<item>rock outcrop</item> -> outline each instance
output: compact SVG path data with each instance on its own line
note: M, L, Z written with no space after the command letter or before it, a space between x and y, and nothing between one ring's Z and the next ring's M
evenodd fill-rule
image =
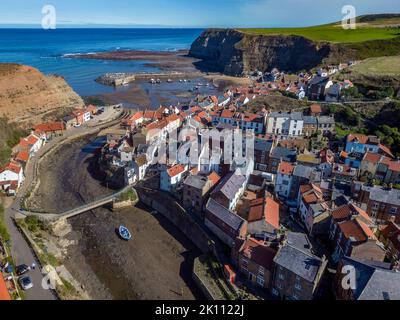
M324 63L339 63L343 61L365 59L371 57L399 54L400 46L400 37L388 40L380 40L357 43L341 44L325 42L316 42L301 36L289 35L262 35L245 33L232 29L207 29L192 44L189 55L202 60L197 66L201 69L220 72L230 75L239 76L248 74L255 71L269 71L275 67L286 72L297 72L314 68Z
M28 66L13 64L0 64L0 116L7 116L10 121L17 122L26 126L37 123L53 115L61 114L72 108L84 106L84 103L80 96L75 93L62 77L53 75L51 76L46 76L34 68Z

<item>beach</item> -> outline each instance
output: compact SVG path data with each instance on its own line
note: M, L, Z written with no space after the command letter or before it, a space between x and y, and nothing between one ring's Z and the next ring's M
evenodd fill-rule
M63 237L70 243L67 249L67 253L62 262L91 298L98 299L187 299L202 298L191 278L193 259L200 254L196 247L176 228L163 217L151 214L149 208L139 206L113 212L105 208L96 209L68 220L72 227L72 231ZM62 146L54 154L43 161L39 170L41 174L40 187L33 196L37 206L43 206L44 211L59 212L113 191L103 186L101 182L102 177L97 174L96 165L96 158L92 151L98 142L94 135ZM121 241L114 230L120 225L128 226L134 237L130 242Z

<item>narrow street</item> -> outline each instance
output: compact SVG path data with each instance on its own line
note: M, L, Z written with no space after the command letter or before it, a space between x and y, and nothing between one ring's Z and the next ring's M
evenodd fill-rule
M16 215L22 200L35 181L36 166L40 158L47 152L62 141L66 139L84 135L96 132L100 128L112 125L116 120L120 118L123 112L114 110L110 107L110 111L105 113L110 120L107 123L107 118L104 117L95 119L90 125L86 125L78 128L74 128L65 132L63 136L55 138L42 147L29 162L25 169L25 180L13 202L6 200L5 207L5 220L11 239L11 253L16 265L24 264L29 265L35 263L37 267L29 272L34 287L25 292L27 300L53 300L58 299L52 291L42 287L43 276L40 269L40 265L34 254L34 252L15 224L13 219Z

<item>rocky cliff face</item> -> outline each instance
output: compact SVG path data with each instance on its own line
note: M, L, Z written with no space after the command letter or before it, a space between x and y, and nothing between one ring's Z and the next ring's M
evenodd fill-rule
M83 100L73 91L62 77L54 76L46 76L34 68L27 66L12 64L0 64L0 116L7 116L10 121L21 123L28 125L37 123L48 117L72 108L84 106Z
M267 35L259 35L245 34L235 30L229 29L210 29L203 32L201 36L192 44L189 55L203 60L203 66L231 75L241 75L258 70L261 71L269 71L275 67L283 71L294 72L315 67L322 62L322 60L328 56L331 50L329 44L318 44L301 36Z
M400 37L391 39L349 43L338 43L316 42L300 36L247 34L231 29L208 29L202 33L198 39L192 44L189 55L204 60L196 65L201 69L221 72L226 74L238 76L257 71L269 71L275 67L286 72L296 72L311 69L324 63L328 64L354 60L361 60L374 57L399 55L400 49Z

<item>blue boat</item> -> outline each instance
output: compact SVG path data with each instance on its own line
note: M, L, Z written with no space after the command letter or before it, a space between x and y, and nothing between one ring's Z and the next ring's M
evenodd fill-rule
M130 232L126 227L122 226L121 225L118 229L118 232L121 238L127 241L129 241L131 238L132 237Z

